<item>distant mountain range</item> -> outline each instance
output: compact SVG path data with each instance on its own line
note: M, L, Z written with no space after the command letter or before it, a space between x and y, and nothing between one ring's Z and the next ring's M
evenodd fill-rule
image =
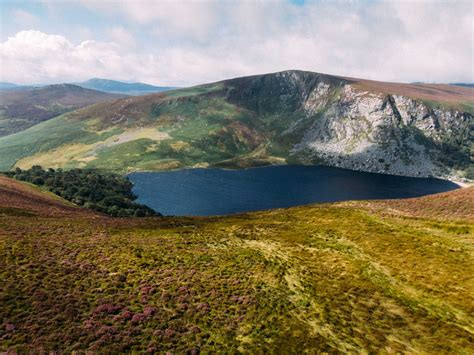
M36 88L15 86L11 86L0 91L0 137L22 131L36 124L73 110L100 102L115 100L125 97L125 95L112 94L80 87L75 85L67 84L57 84Z
M76 167L113 169L122 172L142 170L162 170L186 167L210 166L238 168L272 164L321 164L365 171L390 173L409 176L474 177L474 170L470 155L473 146L474 110L473 89L442 84L400 84L341 77L301 71L285 71L276 73L239 78L188 88L106 102L83 108L49 120L16 135L0 138L0 171L16 166L25 168L37 164L47 167L71 168Z
M467 87L474 88L474 83L453 83L449 85L458 86Z
M137 82L135 83L131 83L105 79L94 78L83 82L73 83L69 84L74 85L89 89L110 93L122 94L130 96L136 96L153 93L157 93L170 90L177 89L176 87L161 87ZM19 90L28 89L36 87L50 86L46 84L24 85L20 85L8 82L0 82L0 90Z
M171 87L160 87L142 83L131 83L123 82L112 80L94 78L84 82L76 83L74 84L82 87L101 91L111 93L116 93L136 96L145 94L161 92L171 90L177 88Z
M5 82L0 82L0 89L7 89L16 88L20 86L18 85L13 83Z

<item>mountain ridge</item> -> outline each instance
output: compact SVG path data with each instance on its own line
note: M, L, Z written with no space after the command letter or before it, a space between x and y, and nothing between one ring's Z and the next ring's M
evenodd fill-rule
M6 82L0 82L0 89L9 89L16 88L20 87L20 86L14 83Z
M16 133L39 123L73 110L99 102L114 100L125 97L120 95L106 93L95 90L87 89L71 84L55 84L42 87L25 88L2 91L0 95L0 136Z
M451 83L448 85L459 86L473 88L474 88L474 83Z
M157 170L198 166L210 166L238 168L271 164L323 164L358 170L414 176L468 177L472 165L469 151L472 144L471 132L474 124L471 108L473 89L437 84L402 84L377 82L302 71L286 71L233 79L187 88L123 99L108 103L101 103L72 112L55 119L54 136L63 135L60 139L50 139L50 127L47 123L32 128L28 136L17 135L14 142L10 139L0 139L0 149L11 152L10 157L0 159L0 167L7 169L15 165L26 168L35 164L62 168L83 167L107 168L118 171ZM25 143L21 154L16 147L20 141Z
M124 94L136 96L145 94L161 92L176 89L175 87L164 87L156 86L139 82L123 82L115 80L106 79L98 78L93 78L83 82L74 83L74 84L85 88L97 90L110 93Z

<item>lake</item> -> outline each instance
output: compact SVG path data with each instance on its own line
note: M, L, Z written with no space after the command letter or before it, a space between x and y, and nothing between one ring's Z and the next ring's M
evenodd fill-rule
M134 186L133 191L138 197L137 202L145 204L165 215L189 215L200 216L219 215L267 209L287 207L319 202L332 202L348 200L405 198L420 196L452 190L458 188L456 184L444 180L429 178L414 178L372 173L368 173L322 166L271 166L241 170L205 169L188 169L164 172L141 172L128 175Z

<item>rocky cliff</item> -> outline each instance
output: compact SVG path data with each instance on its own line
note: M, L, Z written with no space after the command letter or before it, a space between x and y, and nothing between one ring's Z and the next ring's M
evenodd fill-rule
M467 168L469 161L469 146L472 145L473 115L453 109L432 108L421 101L400 95L384 95L354 90L350 84L344 85L338 99L330 101L327 97L328 85L321 83L314 92L312 99L305 101L305 107L310 115L319 110L320 114L313 122L301 141L292 149L292 153L301 156L318 157L330 165L359 170L371 171L413 176L442 176L453 173L457 173L453 170Z
M474 101L474 91L446 91L445 85L419 85L420 97L411 90L407 96L402 94L406 85L388 84L385 89L381 84L377 91L362 81L297 71L288 71L274 74L270 77L255 77L245 83L248 88L246 92L236 85L238 94L230 97L244 106L249 101L247 108L261 113L263 108L265 113L302 112L304 117L290 122L288 128L279 134L281 138L297 131L304 132L301 138L295 142L289 153L293 158L306 163L322 162L328 165L358 170L413 176L438 176L461 175L472 166L470 151L473 145L474 121L472 114L463 110L462 102ZM259 102L257 97L264 97Z

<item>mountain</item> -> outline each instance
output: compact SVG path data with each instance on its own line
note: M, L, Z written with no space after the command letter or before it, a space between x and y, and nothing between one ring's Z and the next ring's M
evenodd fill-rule
M112 218L77 208L34 187L0 177L0 242L2 351L24 353L40 350L47 352L138 353L293 353L295 348L302 353L470 353L473 347L474 302L472 288L472 240L474 228L474 188L414 199L389 201L363 201L306 206L223 217L191 218Z
M83 82L74 84L85 88L97 90L105 92L132 95L136 96L145 94L156 93L171 90L176 88L170 87L160 87L142 83L129 83L112 80L94 78Z
M301 71L286 71L276 73L239 78L183 89L101 103L66 114L35 126L13 136L0 138L0 170L18 166L24 168L37 164L44 166L70 168L79 167L112 169L116 171L159 170L198 166L212 166L236 168L273 164L323 164L358 170L413 176L472 177L473 169L470 153L473 145L474 111L473 89L439 84L399 84L340 77Z
M457 86L460 86L465 87L474 88L474 83L453 83L449 85Z
M87 106L95 103L114 100L124 97L124 95L118 95L82 88L78 86L67 84L61 84L57 85L51 85L38 88L34 87L26 88L20 86L21 90L12 89L0 91L0 137L22 131L40 122L45 121L54 117L81 107Z
M0 82L0 89L9 89L21 87L21 86L18 85L13 83L5 82Z

